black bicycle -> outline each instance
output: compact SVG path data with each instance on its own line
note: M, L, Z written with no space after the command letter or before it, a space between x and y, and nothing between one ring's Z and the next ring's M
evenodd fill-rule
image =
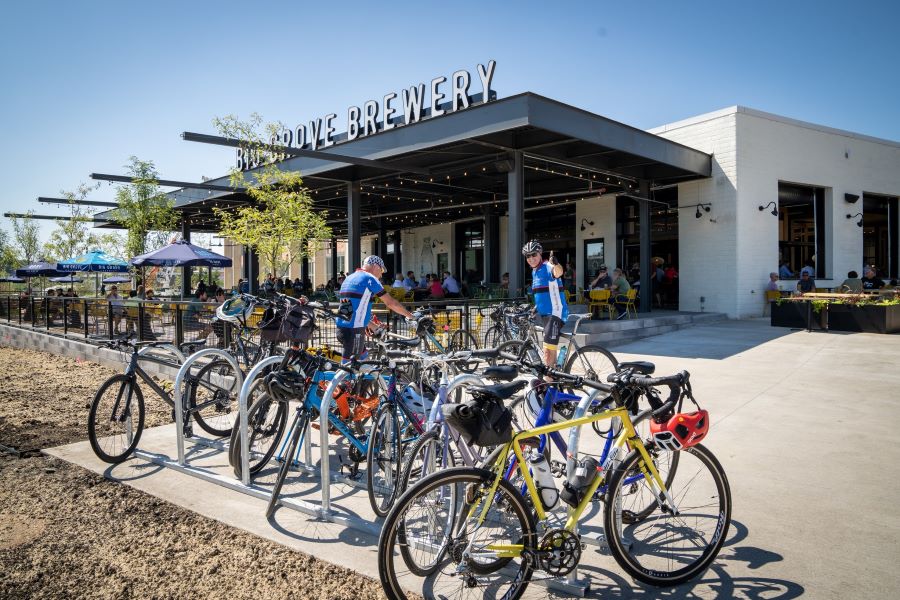
M167 342L137 342L130 339L104 341L100 346L131 353L124 373L115 375L101 385L93 399L88 418L88 436L93 451L104 462L115 464L125 461L137 446L144 428L145 420L144 396L139 378L173 409L173 421L175 406L173 397L152 379L140 365L142 348L168 346ZM187 398L183 410L184 436L193 436L192 420L213 437L229 436L234 423L239 392L239 379L229 361L218 358L201 365L186 376L185 386ZM181 350L191 352L198 345L194 343L181 344Z

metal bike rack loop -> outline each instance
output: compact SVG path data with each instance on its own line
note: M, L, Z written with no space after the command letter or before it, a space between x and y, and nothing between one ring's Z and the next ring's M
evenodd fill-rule
M241 469L241 483L246 486L250 486L248 418L247 414L248 408L247 404L252 385L261 372L270 366L279 364L284 360L282 356L269 356L255 365L243 380L239 395L239 434Z

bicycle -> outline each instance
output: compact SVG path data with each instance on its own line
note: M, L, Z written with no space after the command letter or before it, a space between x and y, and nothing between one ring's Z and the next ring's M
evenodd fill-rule
M680 474L688 457L697 461L671 488L665 485L648 450L633 425L649 417L660 419L679 412L685 397L693 400L687 372L659 379L625 374L614 377L612 386L551 370L554 377L610 395L610 404L623 386L669 386L669 397L660 407L647 409L632 419L628 407L618 406L593 414L512 434L510 441L496 448L485 461L486 468L457 467L429 475L402 494L387 517L379 541L378 567L383 588L389 598L404 598L411 579L417 577L431 596L448 596L476 586L487 597L520 598L537 569L552 578L570 574L581 561L581 545L577 530L578 522L603 485L604 529L612 556L623 569L638 580L655 585L675 585L695 577L715 559L727 536L731 515L731 493L724 471L712 453L699 443L683 449ZM614 418L620 419L624 433L615 442L616 449L629 448L627 456L610 470L586 468L563 525L554 527L528 467L524 447L533 445L537 436ZM633 505L644 507L650 497L654 505L653 514L629 523L622 514ZM511 456L517 461L518 475L526 485L526 497L504 476ZM481 397L484 403L502 403L502 395L489 392Z
M140 365L142 348L160 348L172 345L166 342L135 342L128 338L106 341L100 346L131 353L124 372L111 377L101 384L92 401L88 417L88 437L94 453L105 462L113 464L121 463L129 457L136 447L143 432L145 415L144 396L138 378L142 381L175 411L176 407L172 396L152 380ZM237 377L227 360L215 359L200 367L196 373L189 373L185 384L186 406L181 407L184 417L184 435L190 438L193 434L191 418L206 432L216 437L230 436L232 424L229 414L238 394ZM179 349L190 351L199 344L188 342L181 345Z

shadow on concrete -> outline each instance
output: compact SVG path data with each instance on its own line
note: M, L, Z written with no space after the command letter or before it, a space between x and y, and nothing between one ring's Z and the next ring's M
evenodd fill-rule
M791 329L770 326L767 318L727 321L708 324L702 324L689 328L616 346L612 350L617 354L635 354L649 357L658 356L722 360L794 333Z
M118 464L108 466L103 473L104 478L114 481L123 482L133 481L149 477L163 470L166 467L138 458L131 457L128 461Z

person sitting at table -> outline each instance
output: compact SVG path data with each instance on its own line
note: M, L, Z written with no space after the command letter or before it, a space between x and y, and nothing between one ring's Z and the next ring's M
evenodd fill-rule
M429 289L430 297L433 299L443 299L445 295L441 282L436 273L429 276L430 280Z
M808 271L802 270L800 279L797 284L796 289L801 295L807 293L814 292L816 288L816 284Z
M212 323L211 328L213 333L215 333L217 339L216 348L225 348L225 323L219 319L215 319ZM221 288L217 288L215 291L215 302L220 305L224 304L225 300L225 291Z
M876 277L875 269L870 265L866 265L864 271L864 276L861 280L863 291L876 291L885 287L884 281L880 278Z
M206 308L204 305L208 300L207 291L205 288L198 292L194 299L190 302L184 314L183 321L185 331L198 332L194 340L205 340L212 330L208 322L201 321L201 315L206 313Z
M790 268L788 261L782 261L779 268L779 278L784 279L793 278L794 274Z
M113 323L113 332L109 335L118 334L119 332L119 326L122 320L124 313L124 300L118 293L118 288L116 285L112 285L109 292L106 296L111 312Z
M627 315L627 311L626 307L628 301L627 294L632 288L625 277L622 269L616 268L613 272L613 282L610 288L613 300L618 313L616 319L624 319Z
M585 302L590 303L590 290L597 290L610 289L613 283L613 281L608 272L607 265L600 265L597 276L590 282L583 293Z
M859 277L858 273L855 271L849 271L847 277L840 286L837 291L840 293L861 293L863 289L863 284Z
M445 298L457 298L461 297L461 288L458 282L449 271L443 271L443 280L441 284Z
M779 291L778 283L779 275L775 272L771 272L769 275L769 281L766 285L765 290L768 291Z

